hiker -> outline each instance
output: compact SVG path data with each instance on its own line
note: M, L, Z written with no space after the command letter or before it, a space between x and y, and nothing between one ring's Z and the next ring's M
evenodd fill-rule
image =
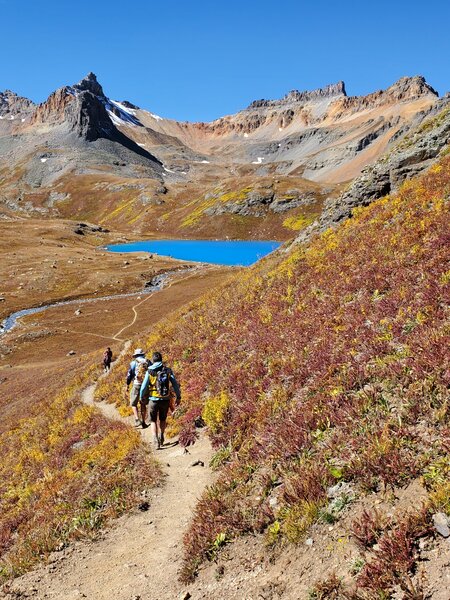
M111 363L112 359L112 352L109 346L105 351L103 355L103 361L104 371L106 372L110 370Z
M144 350L137 348L133 354L133 359L129 366L126 379L126 387L127 392L131 383L132 385L130 395L130 405L133 411L136 427L142 426L142 428L146 428L147 410L148 399L142 398L140 396L141 387L147 373L148 365ZM138 409L138 404L140 404L140 416Z
M164 435L170 400L170 387L171 385L176 396L176 400L175 405L178 406L181 401L181 394L179 385L171 369L163 363L161 353L154 352L152 358L152 363L149 367L141 387L140 392L141 401L147 400L149 404L150 424L154 447L158 449L164 445ZM158 432L158 415L159 417L159 435Z

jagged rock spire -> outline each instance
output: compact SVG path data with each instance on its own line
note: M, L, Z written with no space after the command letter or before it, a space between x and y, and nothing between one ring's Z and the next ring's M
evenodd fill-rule
M87 76L78 83L73 86L74 89L81 91L89 91L97 96L104 96L104 93L102 87L98 82L95 73L89 72Z

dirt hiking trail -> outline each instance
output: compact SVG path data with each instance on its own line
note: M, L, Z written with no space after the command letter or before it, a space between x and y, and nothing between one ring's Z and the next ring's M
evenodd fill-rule
M197 443L186 452L174 441L168 440L162 449L156 451L156 456L164 469L165 479L161 486L144 493L141 501L149 503L148 511L141 511L137 507L130 513L118 519L94 542L76 542L60 552L54 552L50 557L49 563L13 581L5 598L34 598L40 600L77 600L81 598L92 600L171 600L186 597L186 587L179 583L178 578L181 567L183 548L182 538L191 518L194 507L203 490L214 479L209 466L212 450L206 435L202 434ZM83 401L89 405L95 405L109 418L133 424L133 418L120 416L115 407L110 404L94 402L95 384L83 390ZM139 430L145 441L150 444L150 428Z

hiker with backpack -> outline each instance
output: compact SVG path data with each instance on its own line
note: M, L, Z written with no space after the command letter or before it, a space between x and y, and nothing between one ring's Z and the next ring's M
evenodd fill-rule
M127 392L131 383L132 385L130 395L130 405L133 411L136 427L142 426L142 428L146 428L147 410L148 399L141 398L140 394L143 382L147 374L149 363L145 357L145 353L140 347L133 352L133 359L130 364L127 374L126 383ZM138 404L140 404L140 416L138 409Z
M176 407L181 403L181 394L179 385L171 369L163 363L161 353L155 351L152 357L152 364L148 367L148 371L140 388L140 394L141 402L149 402L150 424L154 447L158 449L164 445L164 434L166 426L166 422L170 401L170 387L172 386L176 396ZM158 416L159 418L159 434L158 431Z
M113 354L110 347L109 348L108 346L103 355L103 365L105 373L110 370L111 363Z

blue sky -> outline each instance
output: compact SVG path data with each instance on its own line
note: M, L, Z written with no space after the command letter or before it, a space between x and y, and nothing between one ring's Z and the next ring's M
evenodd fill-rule
M446 0L426 2L414 0L367 1L241 0L214 1L188 0L20 0L0 0L0 25L2 48L2 63L0 71L0 90L11 89L36 101L42 101L56 88L79 81L89 71L95 72L107 95L116 100L127 100L163 116L184 120L208 120L240 110L255 99L280 97L292 89L312 89L343 79L349 94L358 95L386 87L404 75L423 74L441 95L450 89L450 36L448 30L450 19L450 2Z

